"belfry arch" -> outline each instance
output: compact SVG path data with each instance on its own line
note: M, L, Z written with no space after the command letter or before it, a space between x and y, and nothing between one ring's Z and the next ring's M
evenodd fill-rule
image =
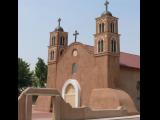
M65 101L69 103L70 103L71 106L76 108L77 107L81 106L80 105L80 93L81 89L79 84L77 80L73 79L68 79L70 80L67 80L64 84L62 88L62 96Z

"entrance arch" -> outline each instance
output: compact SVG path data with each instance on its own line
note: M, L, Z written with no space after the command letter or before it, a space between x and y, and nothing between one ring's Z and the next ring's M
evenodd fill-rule
M73 107L79 107L80 105L80 86L78 82L76 82L78 81L74 79L70 79L66 81L63 86L62 91L62 96L65 101L69 103L71 103L69 104Z

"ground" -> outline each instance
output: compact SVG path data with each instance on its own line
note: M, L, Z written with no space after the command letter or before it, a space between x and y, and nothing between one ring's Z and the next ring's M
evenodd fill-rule
M37 111L33 111L32 114L32 120L52 120L52 113L44 112ZM140 116L139 115L135 115L133 116L128 116L122 117L108 118L93 119L87 119L90 120L140 120Z
M32 120L52 120L52 113L47 112L33 111L32 114Z

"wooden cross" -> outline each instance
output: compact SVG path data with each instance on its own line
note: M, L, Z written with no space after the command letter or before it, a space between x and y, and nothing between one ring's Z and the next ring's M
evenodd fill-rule
M75 41L76 43L77 35L78 35L80 34L76 31L78 30L75 30L75 33L72 35L75 36Z

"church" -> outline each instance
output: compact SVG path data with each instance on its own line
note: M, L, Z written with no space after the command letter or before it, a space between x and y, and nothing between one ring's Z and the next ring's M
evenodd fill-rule
M88 106L94 109L111 109L116 107L114 103L117 99L121 100L120 103L122 106L130 103L128 102L128 98L139 112L140 96L139 92L140 88L140 56L120 51L120 35L118 31L118 18L112 15L112 14L108 9L108 0L105 4L105 10L100 16L96 18L96 22L95 26L96 32L94 35L94 45L92 46L77 42L78 30L73 34L75 37L75 41L68 45L68 33L60 26L61 18L58 19L58 25L50 34L50 39L48 49L48 65L47 88L56 88L61 94L64 100L68 103L74 108ZM36 109L47 111L49 111L53 104L51 98L43 96L39 96L36 102L37 107ZM120 93L126 93L124 94L120 94L117 98L115 96Z

